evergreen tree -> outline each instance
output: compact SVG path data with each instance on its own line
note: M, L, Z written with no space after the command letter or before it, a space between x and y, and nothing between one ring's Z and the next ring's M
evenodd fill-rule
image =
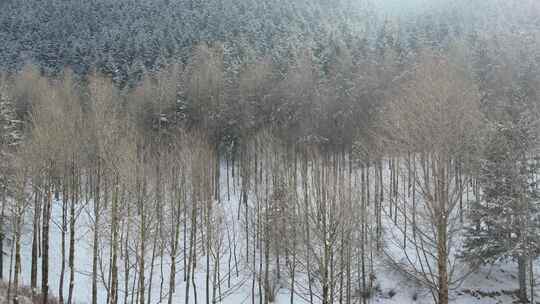
M4 254L5 222L7 218L6 210L7 206L7 197L9 194L10 186L14 177L13 166L14 151L15 147L20 141L22 134L20 130L20 123L17 119L13 105L7 95L7 81L2 77L0 80L0 278L1 280L4 268Z
M538 254L540 247L540 210L539 191L535 179L539 169L534 152L538 142L537 130L534 117L522 106L510 105L505 112L504 118L493 124L488 136L480 166L479 182L483 192L483 200L472 203L470 212L471 224L466 230L464 248L464 257L475 265L494 263L503 259L514 259L518 261L519 275L519 296L522 301L527 301L526 288L526 270L528 257L534 259Z
M20 122L17 118L13 104L8 97L6 81L0 79L0 172L3 172L0 176L0 187L5 187L9 170L8 166L11 162L10 159L12 156L14 148L20 140L22 135L20 126Z

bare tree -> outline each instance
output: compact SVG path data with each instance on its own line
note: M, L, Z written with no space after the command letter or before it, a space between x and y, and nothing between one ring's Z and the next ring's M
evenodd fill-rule
M22 263L21 256L21 239L23 235L23 231L25 215L31 201L27 191L27 187L29 182L29 178L32 167L29 165L34 163L31 160L30 153L19 153L15 165L15 174L14 185L15 192L13 198L12 205L9 211L13 226L13 232L15 247L15 257L13 285L13 304L19 304L19 289ZM24 146L19 147L24 149Z
M457 210L463 191L462 183L466 178L456 180L452 178L455 174L456 165L466 161L474 150L481 118L479 107L480 98L476 87L472 85L467 72L458 65L437 54L424 54L409 78L402 83L398 95L389 97L385 108L383 135L388 144L399 157L404 157L411 152L413 156L413 165L399 170L415 177L414 183L418 191L416 201L416 225L407 231L399 231L406 237L402 252L408 259L404 266L408 273L429 287L436 302L442 304L448 304L448 289L457 282L453 269L454 263L453 240L457 230L455 226ZM395 227L403 227L402 221L412 222L408 211L413 209L408 205L410 201L405 193L396 192L395 198L407 205L394 210L401 210L401 220ZM411 231L415 232L412 239ZM395 191L399 191L395 185Z
M98 76L92 76L89 81L90 100L89 127L93 132L92 136L94 144L92 160L93 173L92 176L92 210L91 214L93 222L93 246L92 279L92 303L97 304L99 247L101 223L101 218L107 198L106 193L108 185L106 182L110 180L105 178L108 170L115 165L114 160L107 162L106 158L110 150L115 144L117 130L118 118L115 106L116 98L117 94L111 82L105 78ZM113 232L116 237L116 226Z

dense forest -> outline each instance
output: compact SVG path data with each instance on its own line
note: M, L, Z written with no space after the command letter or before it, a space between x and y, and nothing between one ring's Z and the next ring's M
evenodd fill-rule
M400 301L445 304L457 301L475 271L512 266L517 289L503 290L506 301L535 302L537 258L540 254L540 19L539 1L486 1L482 3L451 2L404 15L387 15L369 1L95 0L5 0L0 3L0 275L7 294L0 296L6 303L24 303L23 292L36 303L170 303L323 303L371 303L395 297L395 289L387 293L380 287L390 271L420 290Z

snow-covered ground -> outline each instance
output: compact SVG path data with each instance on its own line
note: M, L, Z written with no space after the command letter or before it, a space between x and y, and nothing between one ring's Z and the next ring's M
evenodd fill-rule
M517 265L510 261L504 264L483 267L470 274L459 287L451 291L450 298L451 303L466 304L513 303L516 299L513 293L517 288ZM429 290L420 286L391 267L383 254L373 255L376 291L367 303L396 304L411 303L428 304L435 303ZM82 304L91 302L92 234L89 216L83 211L78 221L76 247L75 301ZM239 276L234 270L231 276L231 285L228 289L228 257L226 252L221 263L224 296L221 302L227 304L259 303L258 290L255 286L255 294L252 293L252 272L249 266L239 262ZM51 230L50 292L58 296L61 259L60 253L61 239L60 230L54 219L60 219L61 203L56 200L53 204L53 222ZM167 282L160 297L161 282L158 275L163 271L163 276L168 278L169 262L168 257L161 261L158 257L155 262L154 279L152 286L152 303L166 303ZM30 227L26 227L23 249L22 280L24 285L30 285L31 238ZM196 274L197 298L199 303L205 303L205 270L201 265L205 265L205 257L201 255ZM231 192L231 199L227 200L225 181L223 176L223 211L232 216L236 216L238 193ZM185 303L185 284L183 280L183 272L179 269L173 303ZM278 291L275 303L282 304L291 303L291 296L286 283L282 283ZM118 302L124 303L123 265L120 265L120 282L121 290ZM101 282L98 294L100 303L106 303L106 291ZM65 295L67 298L68 278L67 257L64 287ZM240 260L245 249L241 240L237 249ZM302 304L307 302L299 296L293 296L294 303ZM193 291L191 287L189 303L195 303ZM4 278L9 276L9 268L4 267ZM132 295L127 295L127 303L133 303ZM66 256L68 243L66 239ZM536 271L540 271L537 264ZM38 266L38 279L40 269Z
M513 303L517 301L515 293L518 287L517 280L517 264L511 262L491 266L485 266L470 274L461 285L460 287L450 292L450 303L461 304L500 304ZM430 304L434 303L430 291L415 284L403 277L400 273L387 269L389 268L381 263L378 279L380 286L380 290L371 302L372 303L390 304L409 303ZM536 265L536 271L540 270L540 266ZM539 294L535 292L535 299Z

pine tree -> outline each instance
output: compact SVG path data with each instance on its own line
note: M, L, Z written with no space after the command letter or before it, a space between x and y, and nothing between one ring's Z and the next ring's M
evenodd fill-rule
M522 106L510 106L514 108L506 111L506 118L494 123L487 137L487 142L484 148L484 155L480 165L479 182L483 191L483 199L472 204L470 212L470 225L466 228L464 248L464 257L475 265L493 263L506 259L513 259L518 261L519 273L519 296L522 301L527 301L526 288L526 276L527 258L535 258L538 254L540 247L540 211L539 190L534 179L539 171L534 152L538 142L537 130L535 126L535 118Z
M17 119L15 111L14 106L8 97L7 90L7 85L3 84L7 81L0 80L0 149L0 153L2 158L6 157L12 152L12 148L20 141L22 134L20 130L20 121ZM1 162L4 164L6 162Z
M0 279L2 278L4 261L3 260L4 223L7 200L6 201L9 191L9 186L13 178L13 172L12 168L13 160L13 154L15 146L19 143L21 138L20 123L16 118L16 114L13 105L8 98L6 80L4 79L0 79Z

